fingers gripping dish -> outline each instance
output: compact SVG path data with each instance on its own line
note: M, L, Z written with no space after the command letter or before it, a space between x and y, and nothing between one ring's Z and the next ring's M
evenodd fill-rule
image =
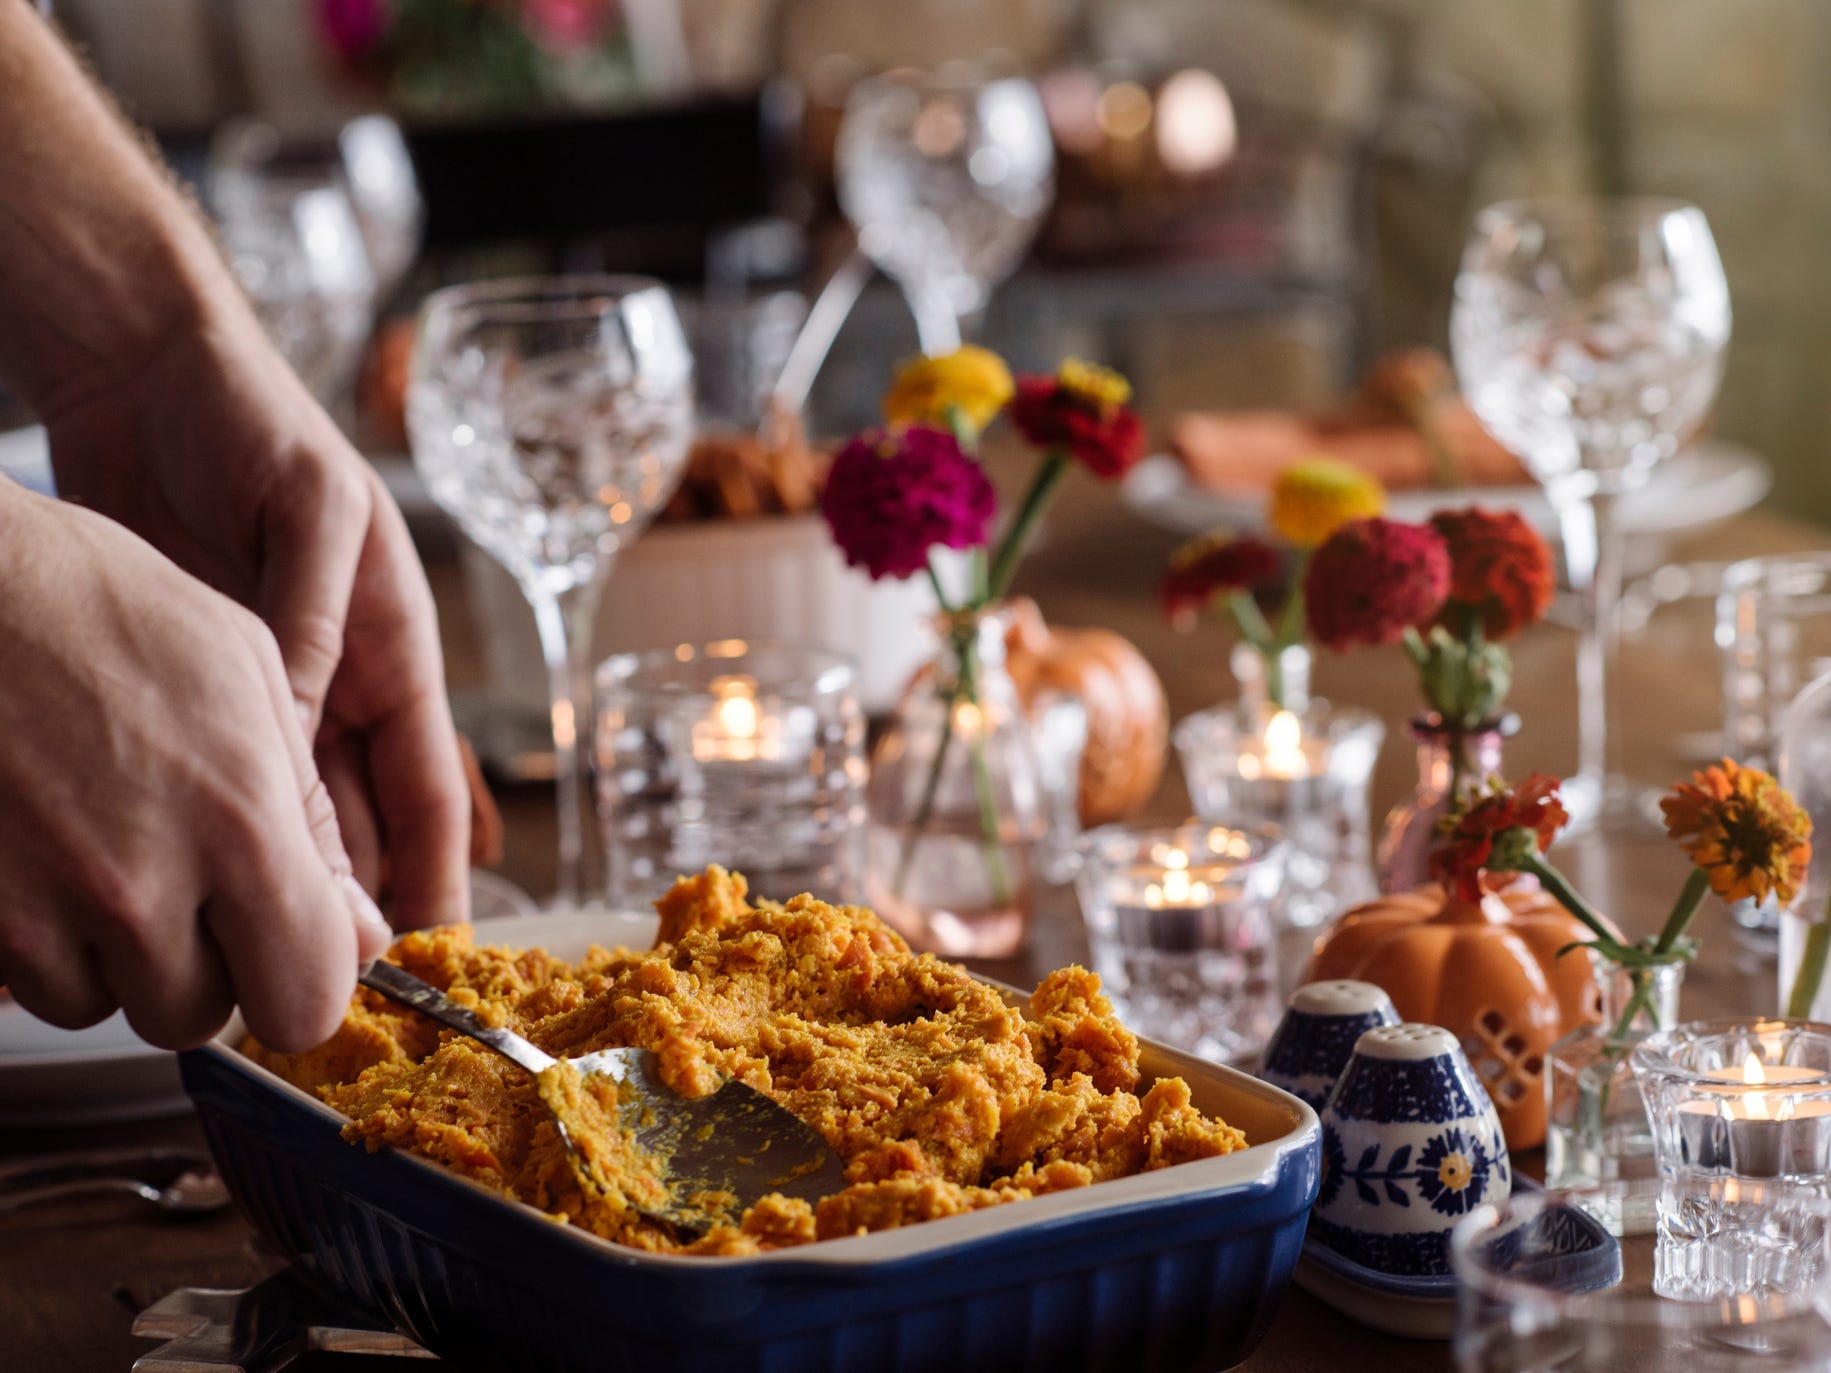
M389 958L558 1057L634 1045L657 1052L667 1084L688 1097L707 1094L728 1074L769 1094L818 1130L846 1162L847 1186L813 1204L772 1195L691 1243L632 1207L653 1178L611 1138L592 1139L579 1160L564 1148L533 1078L498 1056L362 989L334 1038L306 1054L276 1054L251 1040L243 1047L255 1060L344 1113L350 1141L407 1148L602 1237L643 1249L743 1255L933 1219L1245 1148L1241 1131L1198 1113L1181 1078L1161 1079L1139 1093L1138 1047L1087 970L1071 967L1049 975L1022 1010L958 967L916 953L868 910L799 897L784 905L748 902L745 880L715 867L681 882L659 902L658 942L649 953L595 950L572 966L542 953L475 948L465 926L418 932L398 940ZM599 1185L581 1185L581 1165Z

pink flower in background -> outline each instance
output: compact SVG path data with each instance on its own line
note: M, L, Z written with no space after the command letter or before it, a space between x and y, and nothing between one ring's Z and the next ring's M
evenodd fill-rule
M344 58L358 58L367 54L379 43L386 31L389 17L386 0L317 0L315 8L318 27L331 48Z
M614 12L614 0L521 0L523 16L539 41L550 48L561 51L581 49L595 45L601 40Z
M854 438L834 460L821 499L822 512L848 564L865 568L874 579L907 577L925 568L931 547L969 548L984 545L996 507L995 492L978 464L964 453L954 435L931 426L913 425L896 432L871 431Z

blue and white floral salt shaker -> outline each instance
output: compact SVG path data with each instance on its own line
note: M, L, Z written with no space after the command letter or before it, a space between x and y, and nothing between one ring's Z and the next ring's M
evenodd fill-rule
M1308 983L1291 994L1285 1014L1267 1044L1258 1075L1263 1080L1292 1093L1320 1112L1329 1098L1361 1035L1371 1029L1400 1022L1388 993L1374 984L1350 979Z
M1512 1179L1504 1137L1492 1103L1455 1036L1441 1027L1408 1023L1376 1028L1362 1035L1322 1115L1323 1172L1309 1233L1361 1265L1390 1274L1417 1275L1449 1273L1447 1241L1451 1230L1475 1206L1508 1198Z

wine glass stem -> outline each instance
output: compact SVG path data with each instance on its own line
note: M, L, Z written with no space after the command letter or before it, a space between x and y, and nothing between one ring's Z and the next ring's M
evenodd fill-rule
M940 282L918 280L910 285L906 293L917 329L920 347L926 356L940 356L957 350L962 344L960 320Z
M596 894L597 874L587 871L586 818L594 813L590 807L592 713L589 664L596 610L609 569L603 566L590 580L558 593L543 587L529 589L549 679L550 709L557 793L558 855L555 905L576 908L587 889Z
M1578 775L1601 792L1611 774L1611 753L1618 751L1611 686L1617 642L1618 609L1622 580L1622 536L1616 516L1617 495L1599 494L1558 503L1557 509L1569 580L1579 599L1582 611L1577 650Z

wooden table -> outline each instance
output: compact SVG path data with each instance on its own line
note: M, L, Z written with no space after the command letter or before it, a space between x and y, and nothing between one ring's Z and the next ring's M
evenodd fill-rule
M147 1347L128 1334L132 1313L179 1285L244 1286L265 1270L246 1226L233 1214L183 1222L157 1218L135 1204L63 1204L0 1218L0 1367L8 1373L71 1373L126 1368ZM1219 630L1183 639L1166 628L1155 610L1153 584L1176 538L1130 518L1107 491L1072 480L1020 582L1057 622L1114 626L1138 642L1164 676L1174 718L1232 694ZM1698 760L1673 745L1717 726L1721 701L1708 604L1692 603L1665 612L1623 650L1619 680L1629 711L1624 755L1630 773L1665 784ZM1380 1337L1293 1289L1249 1368L1291 1373L1357 1367L1448 1368L1447 1348ZM1573 766L1572 635L1552 626L1531 632L1517 647L1514 701L1526 727L1507 749L1510 773ZM1666 842L1650 831L1644 840L1607 847L1571 842L1559 857L1587 893L1633 934L1656 926L1683 875L1682 862ZM1773 1007L1773 966L1740 950L1719 912L1698 922L1709 951L1688 976L1683 1005L1688 1017ZM1322 660L1316 682L1322 693L1374 708L1394 727L1416 708L1415 686L1400 652ZM1831 543L1821 534L1770 516L1741 517L1678 545L1675 557L1709 562ZM536 893L550 885L554 830L547 796L525 793L503 797L509 848L504 874ZM1041 912L1029 954L985 969L1015 982L1034 981L1043 970L1084 957L1085 945L1072 897L1058 892ZM195 1123L183 1118L135 1126L31 1134L0 1139L0 1157L127 1142L198 1142ZM431 569L443 616L454 688L478 682L481 660L454 563L438 558ZM1400 798L1416 777L1407 746L1394 729L1376 771L1375 814ZM1160 820L1181 818L1188 802L1174 767L1147 812ZM343 1373L402 1366L394 1362L317 1359L294 1367Z

